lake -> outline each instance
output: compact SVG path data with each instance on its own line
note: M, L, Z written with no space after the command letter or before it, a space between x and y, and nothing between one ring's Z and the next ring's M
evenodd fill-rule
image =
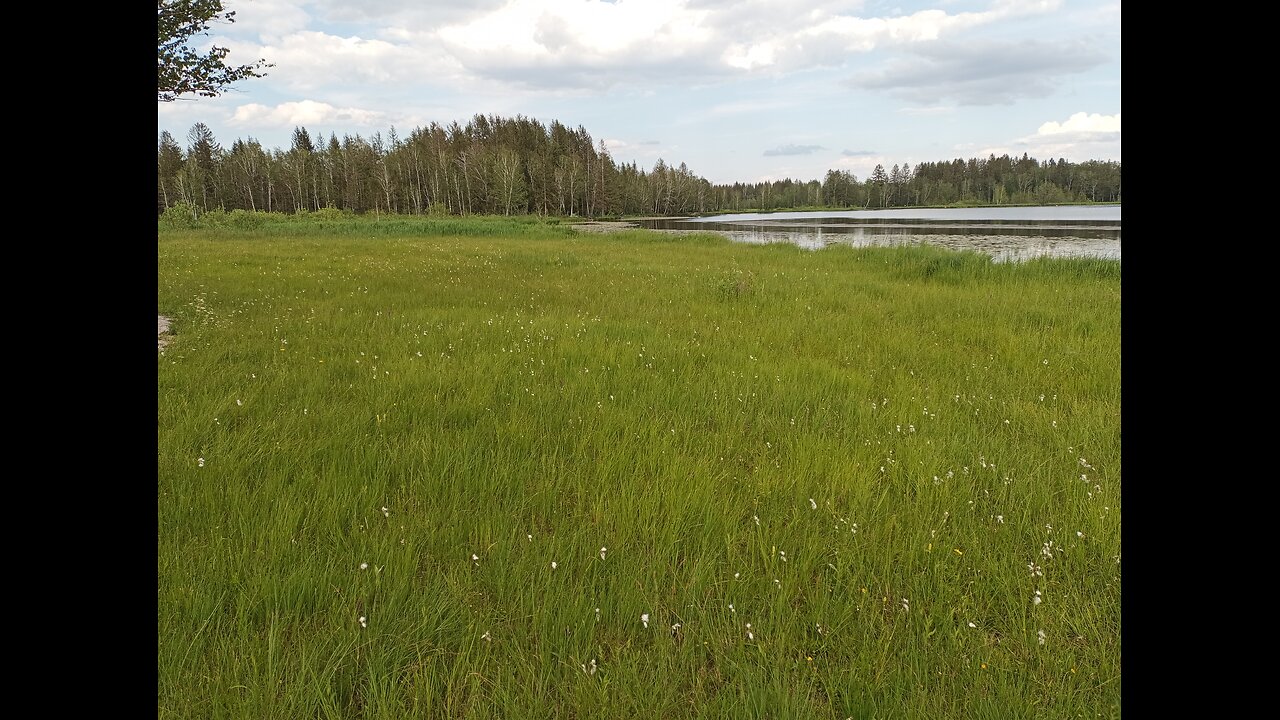
M998 262L1018 261L1040 256L1121 259L1121 206L1117 205L984 208L936 208L728 214L698 218L645 219L636 221L641 227L664 230L705 230L723 234L735 241L758 244L784 242L811 249L840 244L856 246L926 244L985 253Z

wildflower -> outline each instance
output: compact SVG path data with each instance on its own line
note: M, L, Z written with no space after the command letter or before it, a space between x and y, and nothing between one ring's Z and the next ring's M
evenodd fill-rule
M739 579L740 577L740 572L735 572L734 577L735 579Z
M1078 538L1082 538L1085 536L1084 535L1081 531L1077 531L1076 534Z
M733 604L731 602L728 606L729 610L730 608L731 613L736 613L736 611Z
M491 632L487 631L481 636L483 640L487 642L491 642L492 638L490 633Z
M203 457L199 457L197 463L199 468L200 467L204 467L205 463L205 461Z
M241 400L237 398L236 402L237 406L242 406L243 404Z
M817 632L821 635L826 633L820 623L815 623L815 625Z
M1046 635L1042 628L1037 634L1038 640L1040 645L1045 645L1046 641Z
M359 567L360 570L367 570L368 566L368 562L362 562Z
M531 534L527 534L527 541L531 542L532 540L532 536Z
M551 561L550 566L551 564L551 569L554 570L558 567L558 565L556 561Z
M599 607L595 608L595 618L597 622L599 622L601 617L601 612Z
M361 616L357 619L362 628L367 628L367 619L365 616Z
M971 622L969 622L968 625L968 627L972 628L976 628L977 627L975 623Z
M785 551L784 551L779 550L779 555L780 557L783 562L787 562L786 554Z
M760 527L760 520L758 516L754 515L753 516L753 520L754 520L756 525Z
M383 506L381 509L385 517L389 517L389 510L387 507Z
M473 553L471 557L472 560L474 565L478 566L478 562L479 558L476 554Z
M641 617L642 622L645 628L647 629L649 622L649 613L644 613Z
M1042 595L1040 590L1036 590L1033 599L1033 605L1038 605L1042 603Z
M809 500L811 507L812 511L817 509L817 504L813 498L810 498Z
M600 549L599 553L600 557L601 560L605 560L607 549L608 548L602 546Z
M593 675L596 671L597 667L596 661L593 657L589 664L585 664L581 665L582 669L585 673L589 675Z
M754 635L752 631L752 627L750 623L745 623L746 633L748 640L754 640Z
M679 631L683 624L678 622L671 626L671 633L673 637L677 635Z
M902 603L904 611L909 611L909 600L906 598L902 598Z

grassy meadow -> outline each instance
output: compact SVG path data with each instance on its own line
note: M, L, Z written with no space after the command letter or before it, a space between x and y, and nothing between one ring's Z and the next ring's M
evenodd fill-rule
M1118 261L1044 259L1014 265L928 247L805 250L645 231L590 235L536 219L369 219L253 220L207 228L158 226L158 312L173 319L171 342L158 355L157 718L779 718L1119 718L1121 695L1121 281Z

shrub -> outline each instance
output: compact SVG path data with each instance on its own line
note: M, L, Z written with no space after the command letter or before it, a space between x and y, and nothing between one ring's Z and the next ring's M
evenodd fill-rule
M197 227L199 222L199 216L196 207L186 202L179 202L170 206L160 215L159 223L164 226L179 229L191 229Z
M753 272L736 269L725 273L719 278L718 285L719 293L722 299L736 299L754 293L757 288L756 277Z

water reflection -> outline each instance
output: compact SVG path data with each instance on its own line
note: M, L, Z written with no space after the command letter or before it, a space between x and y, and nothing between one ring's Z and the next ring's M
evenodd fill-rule
M791 243L811 250L838 244L858 247L927 244L986 253L999 262L1020 261L1035 257L1090 257L1121 260L1120 206L1089 206L1079 207L934 209L725 215L705 218L655 219L636 221L644 228L687 231L704 230L723 234L736 241L756 244Z

